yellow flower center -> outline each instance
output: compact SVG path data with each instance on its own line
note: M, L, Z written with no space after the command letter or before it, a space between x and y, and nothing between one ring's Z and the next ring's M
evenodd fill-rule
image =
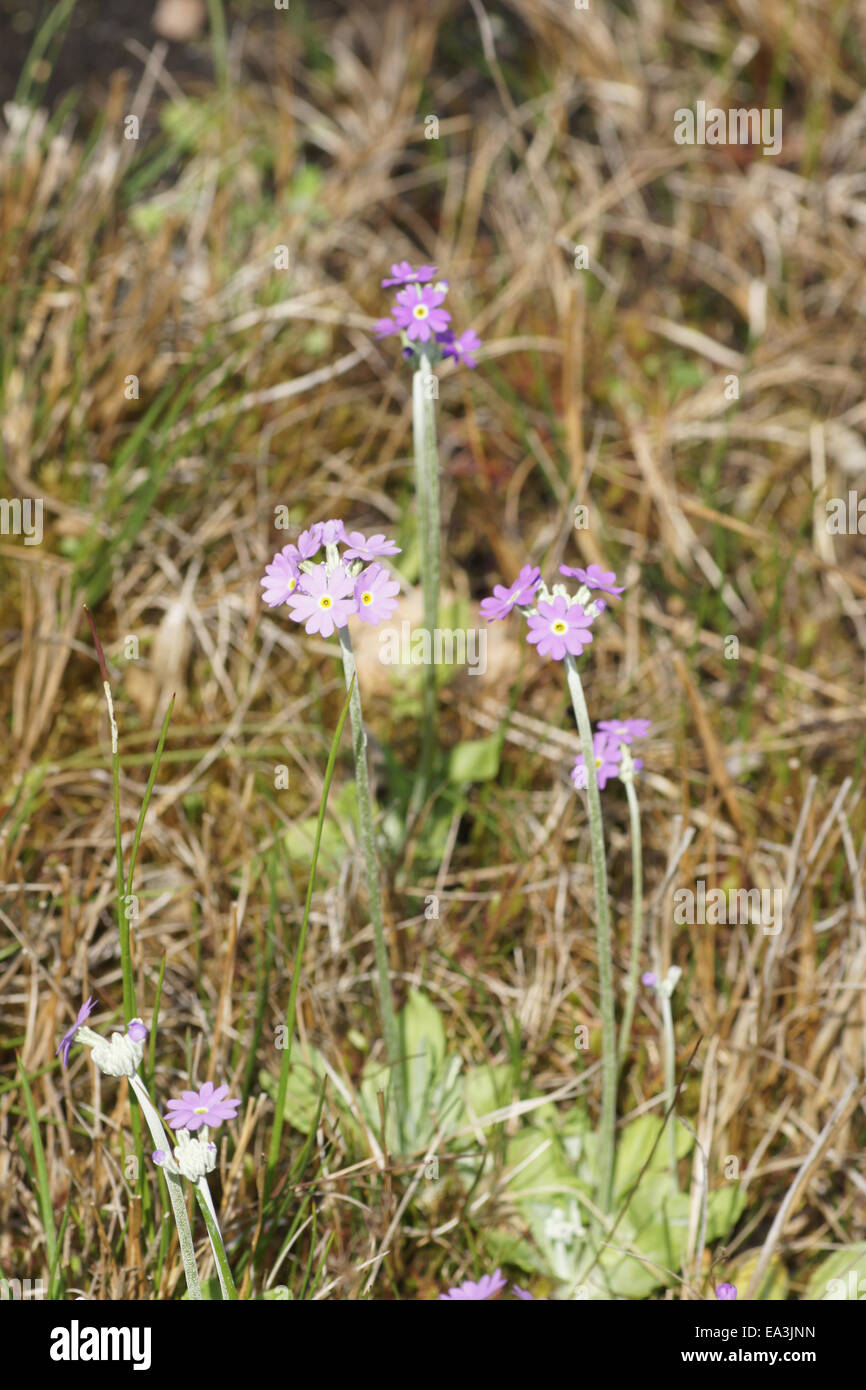
M207 1114L207 1107L199 1107L194 1110L193 1114Z
M373 601L373 595L371 591L367 591L361 594L361 602L365 605L370 605Z
M428 308L425 303L420 303L413 307L413 314L416 319L423 320L428 316Z
M329 609L332 605L332 599L327 595L323 595L318 602L321 609Z
M567 625L563 620L558 620L553 625L552 631L557 635L562 635L567 629Z

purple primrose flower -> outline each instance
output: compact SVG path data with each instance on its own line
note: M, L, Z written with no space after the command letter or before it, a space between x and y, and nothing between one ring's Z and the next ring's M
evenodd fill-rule
M581 655L584 645L592 642L593 637L589 629L593 620L579 604L569 604L565 596L557 595L549 602L539 601L537 613L528 617L529 630L526 641L536 645L540 656L551 656L555 660L563 660L567 652L574 656Z
M437 340L442 348L443 357L452 359L459 364L463 363L472 370L477 366L473 355L483 346L481 341L474 329L468 329L458 336L449 330L443 333L437 334Z
M609 780L619 774L621 758L619 746L603 732L596 732L593 741L593 748L598 788L603 790ZM582 751L576 757L571 777L576 788L587 788L587 772Z
M391 617L397 606L396 597L400 590L400 585L384 567L374 564L365 569L357 578L354 589L357 615L362 622L376 625Z
M651 726L651 721L644 719L631 719L623 721L615 720L600 720L596 728L617 740L618 743L630 745L636 737L645 737Z
M369 537L358 531L352 531L344 538L349 547L344 553L344 560L358 558L368 562L372 561L378 556L391 556L401 553L400 548L391 540L386 538L383 533L377 533Z
M591 564L585 569L578 567L560 566L560 573L568 577L576 578L592 590L599 590L614 596L619 597L624 591L624 587L616 587L616 574L612 572L604 572L598 564Z
M55 1055L60 1055L63 1067L67 1067L70 1050L78 1030L85 1022L96 1006L96 999L92 994L79 1010L74 1024L64 1035L56 1050Z
M516 605L526 605L531 602L540 583L540 569L527 564L521 570L516 580L508 587L500 585L494 586L493 596L483 600L480 606L482 614L488 622L501 620L507 617Z
M396 294L397 303L392 312L393 321L401 328L405 330L410 341L428 342L435 333L444 331L450 321L450 313L440 307L446 298L445 290L430 286L422 289L416 285L411 285Z
M506 1281L498 1268L491 1274L485 1275L477 1282L467 1280L461 1284L438 1296L438 1301L455 1301L460 1300L481 1301L488 1300L505 1287Z
M296 563L283 552L278 552L265 570L265 577L259 581L263 589L262 599L270 608L285 603L296 589L300 572Z
M320 564L312 571L302 573L298 589L289 597L290 615L295 622L304 622L306 632L311 635L317 633L326 638L331 636L336 628L345 627L349 617L355 611L353 599L354 582L347 571L341 567L329 574L326 565Z
M432 279L436 271L436 266L422 265L415 270L408 261L392 264L389 277L381 281L382 288L406 285L412 283L427 283Z
M210 1081L204 1083L199 1091L187 1090L182 1092L180 1100L170 1099L167 1104L169 1126L173 1129L184 1128L193 1132L203 1125L215 1127L224 1121L235 1119L241 1100L228 1097L229 1085L222 1085L216 1088Z

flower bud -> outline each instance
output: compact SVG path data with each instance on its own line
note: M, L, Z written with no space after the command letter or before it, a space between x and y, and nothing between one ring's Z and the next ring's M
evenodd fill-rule
M143 1043L128 1035L112 1033L109 1041L99 1037L92 1044L86 1035L91 1030L82 1030L78 1036L90 1044L94 1063L107 1075L116 1076L131 1076L136 1073L143 1056Z
M181 1129L178 1133L173 1159L163 1150L155 1150L152 1156L153 1161L168 1171L185 1177L193 1182L199 1182L201 1178L213 1170L216 1164L217 1146L213 1141L198 1137L193 1138L187 1130Z

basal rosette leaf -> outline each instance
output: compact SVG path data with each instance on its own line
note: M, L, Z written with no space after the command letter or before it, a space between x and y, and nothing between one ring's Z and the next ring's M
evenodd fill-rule
M811 1276L805 1292L802 1296L805 1301L866 1301L866 1243L860 1241L831 1254L820 1263Z

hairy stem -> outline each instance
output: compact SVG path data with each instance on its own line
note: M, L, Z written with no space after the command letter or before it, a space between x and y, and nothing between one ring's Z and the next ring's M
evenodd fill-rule
M163 1168L174 1216L190 1300L202 1301L202 1295L190 1224L185 1201L182 1181L180 1177ZM140 1077L133 1073L129 1080L138 1100L156 1149L171 1153L171 1147L160 1118Z
M577 665L573 655L566 653L565 660L567 679L581 742L587 777L587 799L596 909L596 927L602 1036L602 1097L599 1130L598 1206L606 1213L611 1205L614 1169L617 1076L617 1048L611 943L603 820L596 772L591 725Z
M215 1209L206 1176L202 1176L195 1187L196 1197L206 1224L216 1264L223 1300L236 1301L238 1297L237 1290L232 1276Z
M435 378L428 358L422 354L413 377L413 429L416 499L418 517L425 628L428 632L432 652L439 619L440 562L440 528L439 469L433 389ZM437 702L435 665L432 661L424 666L422 741L419 781L416 785L418 809L429 791L436 738L436 722Z
M640 814L639 806L633 782L630 778L625 783L629 808L632 856L632 929L629 966L625 1001L619 1034L618 1067L622 1069L629 1044L638 987L643 911L642 866L642 844Z
M659 991L663 1026L666 1097L665 1104L672 1109L667 1124L671 1174L675 1188L678 1188L677 1173L677 1150L676 1117L672 1110L676 1098L675 1077L675 1038L670 995L663 989Z

